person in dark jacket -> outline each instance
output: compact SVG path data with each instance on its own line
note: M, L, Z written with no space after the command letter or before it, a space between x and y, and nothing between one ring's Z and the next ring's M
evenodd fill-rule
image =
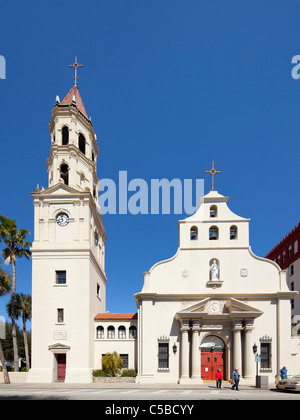
M232 387L231 388L233 391L235 387L237 392L238 390L239 392L239 385L240 375L238 371L238 368L237 368L233 371L232 378L234 381L234 383Z

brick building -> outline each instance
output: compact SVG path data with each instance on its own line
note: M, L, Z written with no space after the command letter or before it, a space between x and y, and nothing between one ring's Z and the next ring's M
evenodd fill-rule
M300 252L299 248L300 240L300 222L266 255L266 258L276 262L282 270L287 270L287 278L289 289L293 291L300 291ZM297 322L300 318L300 293L291 300L291 306L292 322Z

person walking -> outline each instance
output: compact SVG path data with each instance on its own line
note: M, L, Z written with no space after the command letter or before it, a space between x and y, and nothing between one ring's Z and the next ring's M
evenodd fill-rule
M216 387L221 389L223 377L220 369L217 369L217 371L215 375L216 381Z
M237 368L233 371L232 378L234 381L234 383L231 388L233 391L235 387L237 392L238 390L239 392L239 385L240 375L238 371L238 368Z
M280 373L281 379L285 379L289 378L287 376L287 370L286 366L283 366L281 370L280 368Z

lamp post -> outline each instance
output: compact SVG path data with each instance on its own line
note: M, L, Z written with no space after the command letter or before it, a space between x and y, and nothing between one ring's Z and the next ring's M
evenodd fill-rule
M258 364L260 360L260 356L257 352L258 348L256 344L257 343L254 343L253 348L253 352L255 356L256 368L256 382L255 386L256 388L260 388L260 376L258 374Z

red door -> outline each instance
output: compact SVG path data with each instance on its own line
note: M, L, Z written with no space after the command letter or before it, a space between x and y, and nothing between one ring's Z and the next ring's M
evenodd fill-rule
M215 375L217 371L217 369L220 369L223 377L224 379L224 354L223 350L219 351L218 350L210 351L205 351L201 350L201 376L203 380L215 380Z
M63 381L65 380L66 368L66 354L57 354L58 375L57 379L59 380L57 381Z

